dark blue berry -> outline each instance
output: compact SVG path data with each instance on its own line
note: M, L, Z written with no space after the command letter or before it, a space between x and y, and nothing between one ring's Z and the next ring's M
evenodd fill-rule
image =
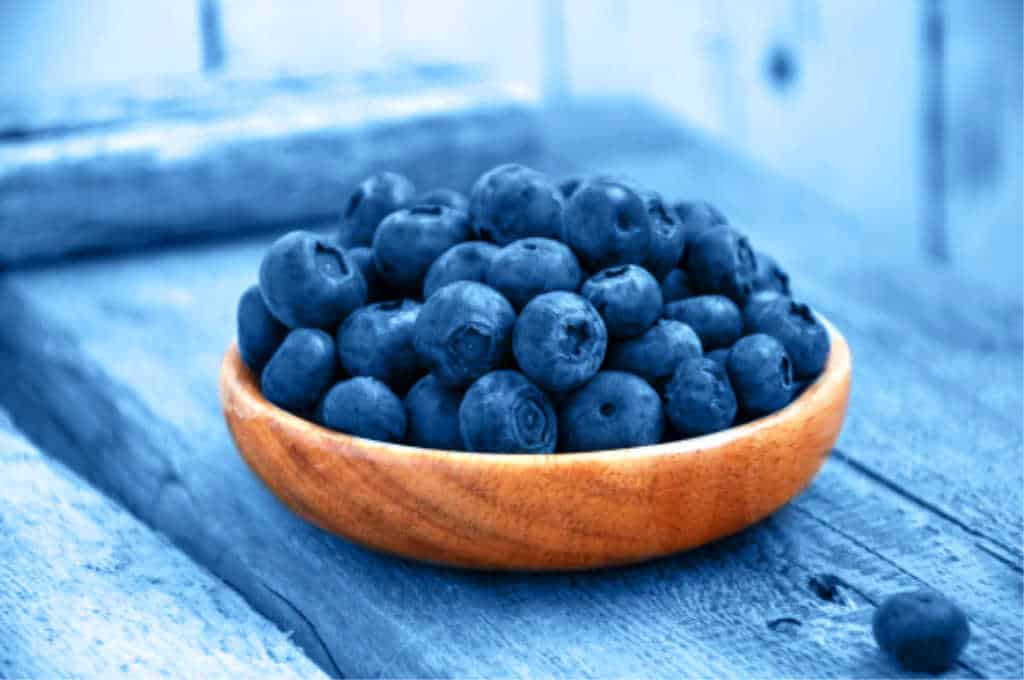
M534 236L560 240L562 231L562 208L564 200L560 191L545 175L522 165L506 164L494 168L479 178L472 189L470 200L470 213L474 230L478 238L502 245L524 238Z
M652 229L649 251L645 266L655 278L661 280L681 262L686 241L686 234L674 211L666 209L662 199L657 193L647 192L644 197Z
M516 323L513 335L513 352L520 368L529 378L546 390L560 392L575 389L593 377L598 371L604 359L607 347L607 333L603 320L591 303L577 294L559 291L540 295L527 304Z
M266 365L262 374L261 389L265 398L272 403L291 412L303 414L314 408L334 380L337 367L335 343L329 334L319 329L302 328L291 331Z
M390 388L382 382L371 377L360 376L339 382L329 390L317 409L316 418L319 423L328 428L355 436L385 442L402 442L405 436L407 425L406 413L402 403Z
M589 179L587 175L578 174L566 177L559 181L557 185L562 195L565 199L569 199L582 184Z
M661 289L656 279L644 268L634 265L622 265L602 270L587 280L581 290L581 295L594 305L603 318L609 336L618 339L635 337L647 331L661 315L663 304Z
M753 253L745 236L728 226L706 230L696 238L687 254L686 265L690 281L698 291L704 294L719 294L727 296L739 305L743 305L753 291L756 266Z
M511 344L513 327L516 321L515 311L506 298L492 288L478 282L458 281L441 288L427 299L420 311L415 328L414 343L421 360L444 386L451 387L465 386L483 375L500 367L505 361Z
M762 290L754 293L749 299L743 308L742 312L743 322L743 334L750 334L756 332L758 321L761 315L771 309L776 300L781 299L789 300L788 296L782 294L771 290Z
M258 375L288 333L288 328L279 322L268 310L258 287L254 285L247 289L240 299L236 315L238 347L242 360L252 372Z
M470 281L483 282L492 261L501 249L493 244L482 241L467 241L454 246L437 258L428 270L424 282L423 292L424 298L429 298L435 291L448 284L457 281Z
M582 280L582 272L577 258L564 243L545 238L532 237L518 240L502 248L492 261L486 276L486 282L504 295L519 310L539 294L558 290L577 291Z
M421 305L414 301L406 299L376 303L355 311L338 329L337 344L341 364L349 375L373 377L387 384L399 393L403 392L420 376L420 362L414 346L414 329Z
M635 447L660 443L664 431L665 422L661 400L658 394L647 382L633 374L617 371L601 371L585 385L573 393L560 408L559 423L560 449L564 451L592 451Z
M459 409L460 429L465 450L471 451L501 453L552 453L555 449L558 431L557 419L553 406L543 392L518 371L500 370L485 374L467 390Z
M782 408L791 401L794 389L792 363L780 342L771 337L760 333L741 338L730 349L726 365L729 377L740 406L745 414L756 417L774 412Z
M702 353L701 341L695 332L687 325L681 322L669 319L661 319L641 336L614 344L609 348L606 368L635 373L654 385L660 384L671 376L677 365L684 359L700 357Z
M792 361L795 379L808 380L817 377L823 370L830 351L830 339L827 331L808 306L784 297L775 299L757 314L752 315L750 327L751 331L772 336L781 343Z
M390 288L385 280L377 270L372 249L365 246L353 247L346 251L351 261L360 269L367 286L367 302L375 302L390 297Z
M402 175L391 172L383 172L371 176L362 182L350 196L343 215L339 237L339 241L343 247L367 246L371 244L378 225L387 215L404 207L415 198L416 192L414 185Z
M269 249L262 260L259 273L260 287L267 307L275 317L290 328L311 327L333 330L353 311L365 303L367 295L367 286L360 270L344 251L332 241L307 231L293 231L279 238Z
M669 420L675 429L685 437L698 436L719 431L730 427L736 418L738 407L736 398L724 367L705 357L682 360L665 389L666 402L665 410Z
M706 353L706 358L716 362L724 368L727 368L727 364L730 348L719 348Z
M594 179L583 184L566 204L564 218L565 241L572 247L588 270L594 271L622 264L643 264L648 258L652 236L651 221L643 198L628 182L605 179Z
M408 421L407 439L409 443L415 446L444 450L462 450L463 446L458 413L463 395L462 391L445 387L431 374L420 379L409 391L404 400Z
M743 330L741 314L736 304L726 297L718 295L702 295L669 303L664 306L663 317L680 321L690 326L700 338L705 351L731 346L741 335Z
M684 253L701 234L708 229L729 224L727 220L719 210L709 203L702 201L679 201L674 206L674 210L683 230L686 243Z
M413 203L415 205L439 205L468 214L469 210L469 200L461 193L451 189L441 188L431 190L423 193L417 196Z
M790 281L788 275L770 255L754 250L755 262L754 291L774 291L786 295L790 295Z
M393 288L410 295L418 295L422 290L425 276L432 263L447 250L466 239L469 233L468 219L465 213L437 205L421 205L393 213L382 221L374 237L373 248L377 268Z
M662 294L664 303L667 303L687 298L693 296L693 292L689 285L688 276L684 270L678 268L674 268L662 279L661 284Z
M925 591L899 593L886 599L876 610L873 617L873 633L878 646L908 670L920 672L939 673L949 668L959 658L970 638L970 629L968 619L959 607L941 594Z

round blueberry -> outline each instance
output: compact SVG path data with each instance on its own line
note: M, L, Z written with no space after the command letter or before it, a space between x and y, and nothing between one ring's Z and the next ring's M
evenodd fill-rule
M684 270L678 268L674 268L662 279L661 284L662 294L664 302L667 303L691 297L693 293L689 285L688 276Z
M520 368L529 378L546 390L560 392L575 389L593 377L598 371L604 359L607 347L607 333L603 320L590 302L574 293L560 291L540 295L527 304L515 324L513 336L513 352Z
M664 305L663 316L685 323L691 327L699 336L705 351L731 346L742 334L742 319L738 307L728 298L718 295L702 295L672 302Z
M439 288L456 281L470 281L483 282L492 261L501 249L493 244L481 241L468 241L456 245L446 251L431 264L424 280L423 292L424 298L428 298Z
M702 201L679 201L674 206L674 210L684 231L687 247L695 241L697 237L710 228L727 225L728 221L718 209L709 203Z
M684 251L686 234L674 211L667 210L662 199L657 193L649 192L644 195L652 229L649 251L645 266L655 278L661 280L673 270L680 262Z
M469 210L469 200L461 193L451 189L441 188L431 190L418 195L413 202L414 205L439 205L468 214Z
M353 311L365 303L367 295L367 286L360 270L342 249L329 240L307 231L293 231L279 238L264 255L259 272L260 289L267 307L276 318L290 328L309 327L333 330Z
M774 291L786 295L790 295L790 280L788 275L770 255L754 250L755 262L754 291Z
M543 174L525 166L514 164L505 164L497 167L482 175L473 186L470 199L470 213L477 238L503 245L531 236L560 239L562 230L562 208L564 201L558 188Z
M378 225L386 216L400 209L413 200L416 194L415 186L402 175L391 172L383 172L371 176L362 182L350 196L342 219L339 240L344 247L367 246L371 244Z
M706 294L719 294L727 296L739 305L743 305L753 290L756 265L753 253L746 238L736 230L727 227L706 230L696 238L687 254L686 266L691 282L699 292Z
M780 297L773 300L757 313L751 315L750 331L771 335L781 343L792 361L794 376L799 380L808 380L817 377L824 369L830 350L830 339L827 331L808 306L785 297Z
M409 391L404 400L408 421L407 439L410 444L421 447L444 450L462 450L463 445L459 422L459 408L463 395L462 391L445 387L431 374L420 379Z
M367 286L367 301L379 301L390 296L388 284L377 270L372 249L364 245L346 250L350 259L360 269Z
M467 239L469 231L467 214L439 205L421 205L393 213L382 221L374 237L373 248L377 268L392 287L409 294L417 295L422 291L424 279L429 268L436 259L453 246Z
M565 199L569 199L582 184L589 179L587 175L578 174L574 175L571 175L560 180L557 185L562 195Z
M781 299L789 300L788 296L782 294L771 290L756 291L749 299L743 308L742 313L744 334L750 334L755 332L760 316L771 309L776 300Z
M492 261L486 276L486 282L505 296L519 310L539 294L560 290L575 291L579 288L582 278L582 272L577 258L564 243L545 238L531 237L516 241L502 248Z
M665 422L661 399L655 390L639 376L619 371L601 371L585 385L573 393L560 409L559 422L560 450L574 452L627 448L660 443L664 432Z
M959 607L941 594L925 591L899 593L886 599L875 611L873 618L873 633L878 646L908 670L920 672L939 673L949 668L959 657L970 639L970 629L967 617Z
M699 337L689 326L681 322L669 319L661 319L641 336L611 345L608 352L607 368L636 374L654 385L660 384L671 376L675 368L683 359L702 357L702 346Z
M558 433L557 418L553 407L544 393L519 372L508 370L499 370L484 375L467 390L459 409L460 429L464 447L469 451L503 453L554 453Z
M792 363L780 342L769 336L758 333L744 337L735 343L729 352L726 364L727 371L740 406L745 414L756 417L774 412L782 408L791 401L794 390Z
M479 282L458 281L443 287L430 296L421 309L415 326L414 343L421 360L445 387L465 386L485 374L500 367L507 357L516 318L514 308L499 292Z
M719 348L706 353L705 357L717 363L727 370L727 362L729 354L731 348Z
M565 240L578 255L586 268L592 271L623 264L642 264L648 257L652 236L651 222L644 199L628 182L596 178L578 188L566 205L564 213Z
M266 399L277 406L294 413L303 414L313 409L335 378L337 363L335 345L331 335L319 329L300 328L290 332L265 366L261 380L261 390Z
M618 339L634 337L642 334L654 324L661 314L663 305L662 291L657 281L646 269L635 265L622 265L602 270L587 280L582 287L581 293L601 314L610 337Z
M355 311L338 329L337 344L341 364L349 375L373 377L387 384L398 392L403 392L420 376L420 362L414 346L414 329L421 305L414 301L406 299L376 303Z
M726 429L732 425L736 418L738 407L736 398L724 367L705 357L684 360L678 365L672 378L666 387L665 393L666 399L665 410L670 422L679 433L686 437L703 435Z
M268 310L258 287L254 285L247 289L240 298L236 314L238 347L242 360L252 372L258 375L288 333L288 328L279 322Z
M386 384L371 377L361 376L339 382L329 390L317 409L316 420L325 427L355 436L385 442L402 442L405 436L407 425L406 413L402 403Z

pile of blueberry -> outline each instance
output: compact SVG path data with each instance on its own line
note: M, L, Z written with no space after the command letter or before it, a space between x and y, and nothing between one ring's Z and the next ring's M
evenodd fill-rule
M301 230L277 239L260 263L259 284L244 292L238 311L238 340L242 359L259 378L264 396L275 405L338 431L372 439L450 450L533 453L624 448L707 434L780 410L823 370L830 348L828 333L808 307L791 299L788 277L769 256L752 250L747 239L712 206L698 202L665 203L659 195L618 177L573 177L558 184L531 168L509 164L491 169L474 184L469 198L446 188L419 194L409 180L395 173L379 173L365 180L348 199L339 233L327 237Z

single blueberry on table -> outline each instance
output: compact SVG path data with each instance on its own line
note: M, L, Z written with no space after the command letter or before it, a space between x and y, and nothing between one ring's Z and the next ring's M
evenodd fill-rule
M673 270L681 261L686 243L686 234L674 211L667 209L660 195L654 192L645 192L644 197L652 229L649 251L645 266L655 278L661 280Z
M314 408L335 378L337 363L335 343L329 334L319 329L300 328L290 332L264 368L261 380L261 390L267 400L283 409L299 414L304 414Z
M774 299L757 313L751 316L750 331L770 335L781 343L792 361L795 378L799 380L809 380L818 376L824 368L830 351L830 338L827 330L807 305L792 300L786 297L780 297Z
M421 205L398 211L385 218L377 229L373 242L373 248L377 269L387 280L392 287L408 295L418 295L422 291L425 275L434 261L453 246L466 240L469 234L468 218L465 213L438 205Z
M339 234L339 241L343 247L367 246L371 244L378 225L387 215L404 207L415 198L416 192L414 185L401 174L390 172L383 172L371 176L362 182L350 196L345 209Z
M442 450L463 450L463 445L459 422L459 409L463 396L463 391L445 387L431 374L420 379L405 396L404 403L408 420L407 439L411 445Z
M602 270L587 280L581 290L581 295L591 303L602 316L609 336L618 339L635 337L647 331L661 315L663 304L662 292L657 280L644 268L634 265L622 265Z
M762 290L754 293L748 300L742 309L743 327L743 334L750 334L756 332L757 325L762 314L771 309L776 300L781 299L789 300L789 297L773 290Z
M693 329L700 338L705 351L731 346L742 334L742 319L738 307L728 298L718 295L702 295L668 303L664 307L662 316L685 323Z
M698 292L705 294L718 294L725 295L742 307L753 291L756 266L752 250L745 236L732 228L724 227L706 230L692 243L687 254L686 265L690 281Z
M781 343L769 336L760 333L746 336L737 341L729 351L726 366L729 377L741 409L747 415L756 417L774 412L786 406L792 400L794 389L792 364Z
M546 238L530 237L513 242L501 249L493 259L486 275L486 283L502 293L519 310L539 294L558 290L577 291L582 280L582 271L575 255L564 243Z
M401 394L421 375L419 358L414 345L414 329L421 305L414 301L406 299L376 303L356 310L338 329L337 344L341 364L349 375L374 377Z
M667 303L687 298L693 296L693 292L689 285L688 276L684 270L678 268L674 268L662 279L660 284L664 303Z
M506 298L492 288L478 282L456 281L443 287L430 296L421 309L415 326L414 344L421 361L435 376L441 384L447 387L460 387L465 386L487 373L501 367L507 358L516 319L515 311Z
M559 291L538 296L526 305L515 324L513 336L513 352L520 368L526 376L546 390L556 392L563 392L577 388L597 373L605 357L607 346L607 333L603 320L590 302L575 293Z
M638 337L612 344L609 348L606 368L636 374L654 385L659 385L671 376L676 367L683 359L702 357L702 346L699 337L689 326L679 321L668 319L661 319L642 335Z
M499 246L483 241L468 241L456 245L446 251L431 264L424 280L423 293L424 299L429 298L435 291L448 284L457 281L469 281L484 282L488 270L492 261L500 250Z
M440 188L422 193L415 198L412 205L439 205L469 214L469 200L461 193L452 189Z
M661 399L656 391L644 380L634 374L617 371L601 371L591 380L571 395L560 408L558 426L561 450L571 452L615 449L656 444L661 441L666 426Z
M878 646L908 670L920 672L939 673L949 668L959 658L970 638L970 629L967 617L959 607L941 594L925 591L898 593L886 599L875 611L873 618L873 633Z
M343 249L328 239L307 231L293 231L279 238L268 250L262 260L259 273L260 289L267 307L276 318L290 328L313 327L333 331L353 311L365 303L367 296L367 285L360 270Z
M754 250L755 262L754 291L774 291L786 295L790 295L790 280L788 275L769 254Z
M470 198L470 215L476 237L503 246L520 239L533 236L560 240L562 232L562 211L564 200L560 191L545 175L525 166L514 164L506 164L497 167L482 175L473 186Z
M240 298L236 316L238 347L242 360L252 372L258 376L287 334L289 329L282 324L268 310L258 287L254 285L247 289Z
M459 419L463 445L467 451L502 453L554 453L558 432L557 416L547 396L521 373L509 370L500 370L486 374L469 387L459 408Z
M390 388L382 382L371 377L361 376L339 382L329 390L317 408L316 421L327 428L355 436L385 442L402 442L405 436L407 425L406 413L402 403Z
M365 246L354 247L346 250L346 252L351 260L360 270L367 285L367 302L374 302L390 298L390 289L386 281L377 270L372 249Z
M684 437L700 436L729 428L736 419L738 404L725 368L705 356L681 361L665 389L665 412L672 426Z
M648 258L652 237L651 221L644 199L629 182L599 178L583 183L567 202L563 216L565 241L572 247L588 270L595 271L622 264L643 264Z
M729 354L731 348L719 348L706 353L706 358L716 362L724 368L727 368L727 362Z

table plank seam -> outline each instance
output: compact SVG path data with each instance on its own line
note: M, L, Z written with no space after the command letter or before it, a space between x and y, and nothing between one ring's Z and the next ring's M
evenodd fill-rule
M327 671L331 677L340 678L346 677L341 671L328 646L323 639L315 624L293 603L284 595L269 585L265 581L261 581L261 585L290 609L295 613L297 617L307 625L313 638L319 643L325 656L331 667Z

